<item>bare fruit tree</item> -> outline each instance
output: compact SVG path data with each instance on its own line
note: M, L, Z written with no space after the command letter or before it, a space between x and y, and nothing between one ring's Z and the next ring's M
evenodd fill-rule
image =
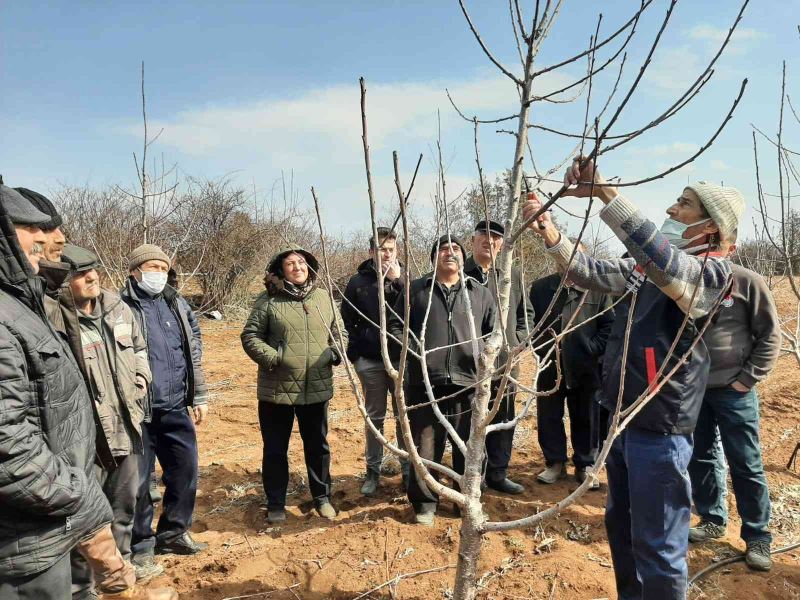
M644 15L655 13L655 0L638 1L629 18L604 34L602 14L587 33L588 48L545 67L536 62L541 47L547 41L562 8L563 0L534 2L527 17L518 0L508 1L508 11L520 65L512 69L499 61L483 39L463 0L458 2L468 27L488 60L515 85L518 95L518 113L497 118L469 117L451 97L454 108L474 130L474 152L486 216L491 214L480 157L479 132L481 125L513 127L505 132L515 140L502 212L505 229L504 245L496 260L496 302L500 317L490 335L480 336L470 314L471 344L477 375L471 407L471 432L468 439L461 439L440 411L427 375L426 356L440 348L426 348L424 332L418 337L409 327L410 301L410 276L406 269L404 314L394 316L404 322L401 335L393 335L386 325L394 310L385 303L380 253L376 253L381 319L371 325L379 329L384 366L395 382L399 418L407 453L385 438L367 416L364 400L351 365L344 363L359 409L372 433L393 453L408 458L418 478L434 493L458 506L462 517L453 594L455 600L473 599L479 591L478 563L484 537L487 533L536 526L575 502L595 480L615 439L685 361L711 320L706 322L685 354L675 355L675 367L668 368L679 338L690 319L688 313L652 385L625 409L621 408L622 388L610 424L609 433L587 478L575 491L545 510L513 521L494 521L484 513L481 488L486 435L512 427L531 413L537 398L553 391L538 389L538 372L559 360L559 342L575 329L569 321L541 360L528 350L542 343L544 331L532 326L523 342L516 344L506 338L501 325L509 314L510 271L513 255L530 224L564 194L566 186L549 195L542 190L544 183L562 183L552 178L577 154L583 156L583 164L601 159L675 117L705 88L749 1L744 1L717 53L680 96L638 128L619 132L620 117L631 103L669 25L678 0L667 1L665 11L657 17L658 31L645 45L646 50L633 77L622 87L624 66L631 62L626 52ZM408 405L403 388L407 359L419 360L427 392L427 403L465 457L464 473L421 457L413 442L409 416L419 405ZM534 108L542 103L585 102L580 126L567 132L532 120ZM730 119L745 90L745 79L723 118L696 153L665 170L634 181L619 181L613 185L630 187L667 176L695 160L711 146ZM366 84L361 80L362 135L372 232L378 241L376 208L367 125ZM545 170L537 159L537 141L530 138L531 130L568 140L563 159ZM416 177L416 170L408 187L403 185L397 152L393 153L393 162L402 240L410 240L408 202ZM544 75L586 64L584 72L570 83L550 92L537 91ZM492 423L508 385L517 388L516 400L521 406L515 418L508 422ZM454 235L449 223L445 176L439 159L440 186L437 201L439 234ZM537 192L547 197L541 210L523 222L519 208L526 194ZM535 364L534 374L527 382L512 376L512 368L529 355ZM622 357L626 356L637 291L628 291L630 303ZM319 221L327 287L333 296L335 286L328 269L323 224ZM400 343L400 360L395 367L388 349L390 339ZM599 80L608 79L610 93L598 101L596 91ZM589 200L578 239L586 229L592 205ZM409 243L404 244L405 264L410 264ZM445 475L454 485L441 484L437 475ZM509 360L497 365L500 350ZM312 190L319 214L317 194ZM500 382L493 393L493 380Z
M755 251L745 256L745 260L754 262L754 270L766 276L773 292L786 279L794 299L794 316L781 319L781 329L785 352L792 354L800 366L800 289L796 278L800 264L800 215L792 203L800 186L800 164L796 161L800 153L785 144L786 121L796 126L800 125L800 114L786 88L786 62L783 61L777 133L773 138L754 125L752 136L761 230L758 237L759 245L747 249ZM759 159L760 154L758 139L767 141L774 160L771 180L776 181L776 189L766 192L762 183L763 160Z

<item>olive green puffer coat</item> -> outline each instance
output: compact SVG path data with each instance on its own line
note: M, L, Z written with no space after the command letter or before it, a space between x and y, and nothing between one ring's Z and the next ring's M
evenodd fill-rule
M327 291L314 287L301 299L284 289L282 279L274 278L270 282L268 277L267 290L257 298L241 335L243 349L258 365L257 397L259 401L280 404L303 405L328 401L333 396L332 366L342 360L334 347L329 331L336 331L335 319L339 322L339 331L345 331L337 310L333 309ZM292 251L301 251L311 266L309 277L312 281L316 278L312 270L317 263L310 254L300 248L284 248L270 262L271 266L279 263L278 259Z

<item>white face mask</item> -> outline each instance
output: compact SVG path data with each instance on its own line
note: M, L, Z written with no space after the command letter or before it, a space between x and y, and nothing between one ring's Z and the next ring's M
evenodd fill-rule
M153 296L160 294L163 290L167 283L168 274L163 272L146 272L140 270L141 278L139 285L144 291Z
M688 228L712 220L709 218L703 219L695 223L689 224L682 223L671 218L666 218L659 231L668 239L669 243L678 248L684 248L693 242L706 236L706 234L702 233L691 238L683 238L683 234Z

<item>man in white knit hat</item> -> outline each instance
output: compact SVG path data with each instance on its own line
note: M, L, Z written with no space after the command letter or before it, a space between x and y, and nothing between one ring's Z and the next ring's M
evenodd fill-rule
M679 198L666 210L668 217L660 229L600 176L592 161L575 160L565 175L566 196L597 197L606 205L599 215L626 246L630 258L599 261L579 251L570 263L574 245L557 230L546 212L530 228L543 238L549 252L575 283L583 288L626 297L620 301L604 355L602 388L607 408L614 414L618 402L624 418L632 415L629 425L614 442L606 463L609 484L605 521L614 567L619 599L685 599L687 586L687 555L691 505L690 486L687 470L692 452L692 439L709 373L709 354L698 336L730 289L731 266L719 249L735 231L745 203L737 189L701 183L684 188ZM542 205L535 199L523 207L524 216L531 217ZM640 401L652 394L644 406Z
M195 506L198 477L198 453L195 427L203 422L207 414L208 391L202 367L202 342L199 328L188 304L167 282L171 259L159 246L143 244L132 251L128 258L130 276L119 295L131 309L145 340L152 377L144 403L144 423L142 429L143 452L140 456L140 485L132 534L132 562L140 580L154 576L164 569L154 561L154 554L195 554L207 548L207 543L194 541L189 531ZM152 530L154 511L149 489L150 475L157 458L162 467L165 492L155 534Z

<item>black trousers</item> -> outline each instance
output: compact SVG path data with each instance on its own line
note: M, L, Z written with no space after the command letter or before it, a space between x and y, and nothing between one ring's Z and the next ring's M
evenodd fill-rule
M317 506L329 499L331 492L330 459L330 450L327 439L328 425L327 418L329 401L304 405L286 405L267 402L259 402L258 415L263 444L262 471L263 483L269 509L279 509L285 506L289 478L288 457L288 449L295 416L297 417L298 425L303 444L304 455L311 495Z
M71 579L70 554L68 553L63 556L53 565L44 571L30 576L7 579L0 575L0 600L68 600L71 595Z
M133 554L149 551L156 545L156 541L163 543L181 535L190 528L195 504L198 478L198 452L196 434L193 419L185 408L172 411L153 410L152 421L142 426L144 453L139 458L139 484L131 547ZM162 468L165 490L162 501L162 511L154 534L152 528L154 511L149 492L150 475L157 457Z
M486 480L496 482L504 480L507 476L507 472L511 457L515 427L504 430L493 432L486 437L486 447L487 463L485 476ZM506 390L499 409L491 424L507 422L515 417L515 401L516 387L510 382L506 385ZM493 398L499 388L499 382L492 384L492 394Z
M132 531L138 490L140 485L139 466L140 457L136 455L116 457L117 466L107 471L98 465L94 467L95 474L111 506L114 516L111 527L116 545L125 560L130 560ZM82 555L73 549L71 562L72 568L72 584L73 600L81 600L92 597L90 593L93 587L91 569Z
M591 446L593 458L596 458L597 454L608 436L609 429L610 411L603 406L603 395L599 390L593 395L592 402L591 425L592 430L591 437Z
M410 426L415 445L420 457L441 463L448 437L447 431L437 418L431 406L426 406L410 411ZM433 386L435 398L457 394L452 398L439 402L438 407L464 442L469 438L471 425L471 404L474 393L474 388L467 389L453 385ZM434 511L438 503L438 495L429 490L419 479L416 472L412 472L409 481L407 495L416 513ZM423 387L409 386L408 391L409 405L420 404L430 401ZM461 475L464 471L464 456L452 441L452 470ZM439 475L433 470L432 475L439 481Z
M577 468L589 466L594 463L591 439L591 416L595 386L591 385L582 385L573 389L562 388L550 396L538 397L537 402L537 416L538 440L547 465L567 462L567 443L564 423L565 401L570 421L570 438L573 450L573 463ZM542 389L552 389L546 386Z

